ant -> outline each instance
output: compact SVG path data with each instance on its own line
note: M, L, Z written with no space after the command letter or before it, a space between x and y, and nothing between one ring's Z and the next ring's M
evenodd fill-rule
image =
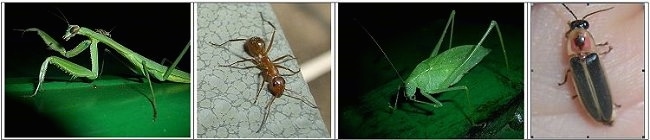
M230 42L241 41L245 41L244 45L245 51L252 58L244 58L240 56L241 60L228 65L219 65L222 67L228 67L242 69L258 68L261 72L257 75L260 77L260 82L257 94L254 101L256 103L265 81L269 84L267 86L273 96L267 104L265 108L266 111L262 123L256 133L259 133L268 117L270 111L270 107L274 100L284 95L288 97L300 100L313 108L317 108L317 106L303 99L282 93L286 91L294 92L285 88L285 81L283 76L292 76L300 72L300 68L297 72L286 67L279 65L280 64L290 60L297 59L291 55L285 55L271 61L271 58L269 58L268 53L272 47L277 28L269 21L264 18L261 12L259 12L262 20L270 25L273 29L271 39L268 46L265 45L265 41L261 37L256 36L246 39L240 38L236 39L232 39L220 44L216 44L212 42L208 42L214 46L226 49L223 45ZM240 67L235 67L234 64L241 63L242 62L251 61L256 66ZM278 68L282 68L291 72L291 74L280 74Z

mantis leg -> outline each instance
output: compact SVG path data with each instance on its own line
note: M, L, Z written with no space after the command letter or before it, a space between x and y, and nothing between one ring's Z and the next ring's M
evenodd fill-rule
M151 81L149 73L146 69L149 68L146 65L146 61L142 61L143 68L141 72L142 72L145 77L147 78L150 89L152 101L153 113L153 121L156 121L157 117L157 110L155 96L152 85L152 81Z
M175 69L177 65L181 59L187 51L190 46L191 41L190 43L189 41L188 43L179 55L175 60L172 65L169 66L166 71L164 75L163 74L163 79L165 79L166 80L174 69Z
M33 94L27 97L32 97L36 95L43 81L49 64L55 65L62 70L74 78L79 77L84 77L93 80L98 77L98 65L97 46L98 40L86 40L81 43L70 52L66 52L63 50L62 54L67 57L72 57L77 55L77 54L90 46L92 70L88 70L88 69L72 62L56 56L49 57L42 63L39 75L39 80L36 88ZM51 45L59 43L50 43L51 47L56 45Z

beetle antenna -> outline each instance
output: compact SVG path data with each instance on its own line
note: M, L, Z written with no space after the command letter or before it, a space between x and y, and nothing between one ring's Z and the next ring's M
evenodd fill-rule
M563 2L562 4L571 14L574 18L575 20L579 20L578 19L570 8L568 8Z
M589 16L597 13L609 10L613 9L615 7L609 7L611 8L602 9L591 13L584 16L583 19L583 20Z

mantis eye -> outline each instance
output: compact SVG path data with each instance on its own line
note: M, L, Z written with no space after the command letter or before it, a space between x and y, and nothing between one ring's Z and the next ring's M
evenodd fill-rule
M67 41L71 38L73 37L79 32L80 28L78 25L70 25L67 30L64 36L63 37L64 40Z
M77 34L79 32L80 28L78 25L70 25L69 30L68 29L69 33L73 34Z

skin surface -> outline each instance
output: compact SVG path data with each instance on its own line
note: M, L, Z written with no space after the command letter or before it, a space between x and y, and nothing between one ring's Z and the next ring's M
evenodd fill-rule
M589 30L593 36L596 43L609 42L613 49L610 53L601 56L600 60L607 76L614 103L622 106L615 110L615 118L613 126L609 127L593 120L587 113L578 99L571 99L576 94L570 74L567 84L560 86L556 84L562 81L568 68L568 53L566 47L565 33L569 30L568 22L573 21L573 17L561 4L534 4L531 9L531 25L530 70L530 82L531 120L530 135L535 138L563 137L561 138L579 138L617 137L640 138L643 134L643 110L644 104L643 83L643 59L644 51L643 37L644 33L643 20L643 4L624 4L620 5L600 4L567 4L579 19L592 12L611 7L616 7L608 11L601 12L590 16L586 19L590 24Z

